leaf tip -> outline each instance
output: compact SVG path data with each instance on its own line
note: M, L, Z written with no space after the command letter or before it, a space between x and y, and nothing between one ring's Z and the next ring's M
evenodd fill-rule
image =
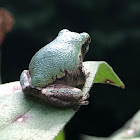
M125 85L124 84L120 86L120 88L125 89Z

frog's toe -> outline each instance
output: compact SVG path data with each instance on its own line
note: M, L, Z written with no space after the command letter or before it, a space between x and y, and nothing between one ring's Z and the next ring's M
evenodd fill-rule
M89 98L91 96L89 94L85 94L87 95L83 96L81 100L83 100L83 101Z
M88 105L90 103L87 101L80 101L80 103L78 104L83 105Z
M88 101L84 101L89 98L89 94L87 94L81 98L79 102L79 105L88 105L90 103Z

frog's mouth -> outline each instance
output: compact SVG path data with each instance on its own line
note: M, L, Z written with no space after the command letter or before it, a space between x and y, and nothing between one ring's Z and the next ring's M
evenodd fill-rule
M91 38L89 36L83 45L82 46L82 50L81 48L82 54L82 55L83 60L86 53L87 53L89 49L89 45L91 41Z

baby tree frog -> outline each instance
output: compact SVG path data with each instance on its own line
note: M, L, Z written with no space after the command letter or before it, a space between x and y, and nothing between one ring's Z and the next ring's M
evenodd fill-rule
M77 88L79 86L84 84L86 79L84 71L82 67L82 63L85 55L88 51L89 48L90 38L89 34L84 32L80 33L72 32L66 29L62 29L59 33L57 37L51 42L39 50L32 58L29 65L29 70L25 70L21 73L20 80L23 92L26 94L30 94L41 98L45 100L49 103L56 106L67 107L72 106L83 105L87 105L89 101L85 101L89 96L88 94L83 96L82 91L81 89Z

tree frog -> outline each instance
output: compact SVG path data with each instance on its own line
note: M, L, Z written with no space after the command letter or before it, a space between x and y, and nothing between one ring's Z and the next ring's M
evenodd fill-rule
M84 96L83 97L82 90L78 88L77 87L84 84L86 79L86 78L82 65L83 60L86 53L88 52L89 48L90 38L89 34L84 32L80 33L72 32L67 29L62 29L59 33L57 37L51 42L39 50L32 58L29 65L29 70L24 70L21 74L20 79L20 83L22 87L23 92L26 94L30 94L41 98L45 100L49 103L56 106L65 107L80 105L87 105L89 101L85 101L89 96L88 94Z

